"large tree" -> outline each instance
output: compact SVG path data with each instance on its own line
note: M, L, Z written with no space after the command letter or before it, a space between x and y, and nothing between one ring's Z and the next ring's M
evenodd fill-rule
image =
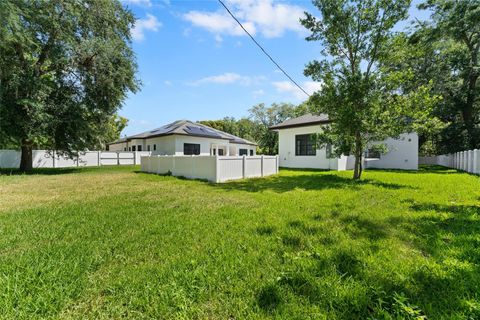
M423 124L429 122L429 111L437 100L429 95L429 86L422 86L408 93L401 90L402 84L412 78L412 72L408 70L393 70L389 72L382 69L381 61L389 57L388 45L393 33L392 29L398 22L407 18L407 13L410 6L410 0L358 0L354 1L334 0L317 0L313 2L319 10L320 18L308 13L301 23L312 32L307 41L321 41L323 59L310 62L306 67L304 74L322 83L321 89L310 98L311 104L320 113L327 113L332 123L318 136L319 144L332 143L335 155L346 154L355 156L354 179L361 179L363 154L368 147L373 146L379 149L386 147L373 142L383 140L387 137L396 137L405 131L419 130Z
M417 69L415 83L424 82L428 79L433 79L435 93L441 95L443 99L434 112L448 124L436 139L436 150L442 153L453 152L480 147L480 1L464 0L429 0L418 7L432 11L431 19L427 21L418 21L415 31L409 38L409 49L413 52L423 52L423 57L413 62Z
M308 112L308 108L303 104L297 106L287 103L273 103L269 108L262 103L256 105L249 109L249 117L254 123L253 131L252 135L257 143L259 144L260 152L266 154L272 155L278 153L278 136L276 132L269 129L272 126L280 123L287 119L302 115Z
M136 92L138 83L135 78L136 64L130 41L130 30L135 21L134 16L117 1L89 0L76 1L58 0L44 1L26 0L2 0L0 4L0 94L0 135L6 140L19 144L22 150L21 169L30 170L32 165L32 147L39 144L53 150L60 150L69 155L101 142L106 125L117 112L129 91Z

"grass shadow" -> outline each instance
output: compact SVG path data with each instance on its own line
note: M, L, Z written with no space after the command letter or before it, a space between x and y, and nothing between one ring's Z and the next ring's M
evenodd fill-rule
M346 177L342 177L334 174L305 174L307 175L284 176L273 176L259 179L259 178L232 181L220 184L216 184L215 187L230 191L238 191L255 192L272 191L278 193L282 193L298 189L302 189L307 191L312 190L341 189L346 189L357 190L365 186L372 186L391 190L410 189L415 189L414 187L400 184L383 182L371 179L365 179L358 181Z

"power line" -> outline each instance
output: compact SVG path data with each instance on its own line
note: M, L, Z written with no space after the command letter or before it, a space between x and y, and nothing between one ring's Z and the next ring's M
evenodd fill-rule
M220 3L226 10L230 15L239 25L244 31L251 39L261 50L276 66L290 81L294 84L304 93L310 98L310 94L309 94L291 77L266 51L255 39L245 28L242 24L234 15L224 3L222 0L218 0Z

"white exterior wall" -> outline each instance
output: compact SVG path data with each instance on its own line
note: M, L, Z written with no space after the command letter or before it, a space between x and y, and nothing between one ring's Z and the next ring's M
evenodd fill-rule
M175 136L171 135L167 136L163 136L150 138L145 139L145 150L148 150L148 145L150 145L150 151L158 155L173 155L175 152ZM156 150L153 150L153 145L155 144L156 146Z
M230 150L230 155L233 156L239 156L239 149L247 149L248 153L248 156L250 156L250 152L252 149L254 157L256 154L256 146L249 145L243 144L239 144L231 143L229 144Z
M311 126L288 128L279 130L279 159L281 167L294 168L306 168L327 169L331 169L330 159L326 159L326 149L318 149L315 156L295 156L295 136L297 135L318 133L322 130L320 125L315 125Z
M209 156L212 144L225 145L229 145L229 141L224 139L216 139L201 137L175 135L175 155L184 155L183 151L184 149L184 143L200 144L200 155L205 156Z
M123 142L119 143L111 144L108 146L109 150L110 151L124 151L124 148L127 148L128 151L128 149L127 142Z
M407 133L400 135L399 139L388 138L381 143L385 143L389 151L385 154L382 154L378 160L371 160L366 162L366 168L398 169L411 170L418 170L418 135L415 133Z
M109 145L109 151L124 151L124 147L128 149L135 145L138 152L138 145L142 145L142 151L148 151L148 146L150 146L150 151L157 155L184 155L184 143L200 144L200 155L205 156L212 155L211 150L217 147L224 150L224 156L226 155L239 156L239 149L247 149L249 157L251 149L253 151L253 155L256 155L256 146L254 145L240 144L230 143L229 140L223 139L216 139L204 137L199 137L184 135L169 135L143 139L132 139L132 141ZM156 150L153 150L154 143L156 146Z

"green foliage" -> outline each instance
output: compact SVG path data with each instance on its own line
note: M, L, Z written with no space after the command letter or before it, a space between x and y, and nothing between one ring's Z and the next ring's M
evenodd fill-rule
M428 143L436 154L448 153L480 147L480 84L478 80L480 73L480 61L479 57L480 43L480 5L478 1L463 0L459 1L445 0L429 0L420 5L420 8L429 10L433 13L430 19L426 21L418 21L412 33L398 35L391 43L390 50L395 58L389 61L392 69L412 69L415 78L404 84L404 90L411 90L426 83L433 82L432 93L442 97L432 114L442 120L445 124L440 133L422 134L420 144Z
M62 150L68 154L102 144L106 140L104 133L110 134L108 127L129 91L136 91L138 82L135 78L136 66L134 54L130 46L130 30L135 21L133 15L118 1L98 1L94 0L78 1L20 1L6 0L0 2L1 23L0 28L0 135L4 143L14 143L22 146L22 151L31 149L33 145L41 145L53 149ZM28 153L22 152L22 166L26 163L24 157Z
M418 172L367 170L362 181L351 181L349 172L302 170L281 170L278 176L218 184L138 173L138 167L106 167L34 170L31 174L0 174L0 314L3 319L45 318L52 319L298 319L310 316L316 319L422 319L478 319L480 315L480 274L477 269L480 262L480 182L478 177L438 167L423 168Z
M300 116L309 112L309 108L307 104L302 104L297 106L287 103L273 103L269 108L262 103L252 107L249 111L249 118L255 123L253 135L259 145L261 153L273 155L278 153L278 137L277 132L269 130L269 128L286 120L286 119Z
M322 83L321 89L311 97L310 101L317 113L326 113L332 122L317 138L321 144L332 144L336 155L344 154L348 155L352 154L356 158L354 178L359 179L362 172L362 154L371 142L383 140L387 137L395 137L404 132L413 131L432 130L440 124L437 119L431 117L431 110L439 99L429 93L432 84L428 83L408 92L402 90L402 85L412 79L414 73L409 69L390 70L382 67L382 62L390 59L388 47L394 25L407 17L407 12L410 4L410 0L396 1L328 1L318 0L313 2L320 11L321 19L307 12L301 23L312 32L307 41L320 41L324 48L322 51L323 59L310 62L303 73Z

